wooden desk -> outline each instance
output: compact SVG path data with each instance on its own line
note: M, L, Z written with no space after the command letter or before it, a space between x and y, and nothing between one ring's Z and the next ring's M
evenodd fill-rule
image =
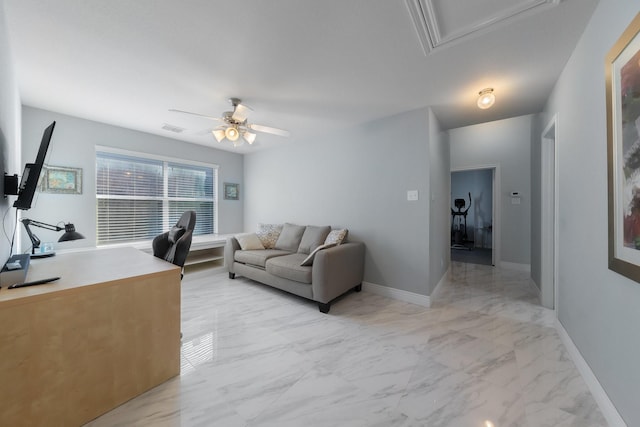
M32 260L27 277L29 281L60 275L61 280L48 284L9 290L3 287L0 291L0 426L77 426L85 423L178 374L180 367L180 268L133 248L118 248L63 254L50 258Z

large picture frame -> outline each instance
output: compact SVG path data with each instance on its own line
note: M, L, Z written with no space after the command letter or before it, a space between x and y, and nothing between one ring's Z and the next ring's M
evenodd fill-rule
M82 169L70 167L45 165L42 170L40 181L40 191L45 193L66 194L82 194Z
M640 283L640 62L640 12L629 25L606 56L605 66L607 123L608 199L608 264L610 269Z

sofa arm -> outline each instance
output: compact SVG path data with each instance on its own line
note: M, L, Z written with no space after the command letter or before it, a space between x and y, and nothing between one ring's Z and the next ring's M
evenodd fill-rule
M224 249L224 264L227 269L229 273L233 274L235 273L233 269L234 261L234 255L236 250L240 250L241 248L236 238L234 237L229 237L226 241Z
M364 263L365 247L363 243L359 242L349 242L330 248L319 251L316 255L313 263L312 272L312 288L313 300L323 303L327 303L351 289L361 284L364 276Z

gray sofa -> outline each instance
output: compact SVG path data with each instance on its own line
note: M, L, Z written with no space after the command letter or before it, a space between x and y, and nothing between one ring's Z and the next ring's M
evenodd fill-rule
M317 302L321 312L328 313L332 301L339 296L351 290L360 291L364 272L364 256L365 248L363 243L343 241L337 244L329 239L343 231L346 240L346 230L333 230L329 227L307 226L298 226L293 224L275 225L268 224L271 229L265 233L256 233L262 244L251 245L255 240L251 233L231 237L227 239L224 252L225 264L231 279L239 275ZM241 242L245 247L244 251Z

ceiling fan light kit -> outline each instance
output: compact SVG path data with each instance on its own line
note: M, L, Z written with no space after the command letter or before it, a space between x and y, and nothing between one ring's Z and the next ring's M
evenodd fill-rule
M225 131L222 129L216 129L212 130L212 132L213 135L217 141L217 142L221 142L226 136Z
M477 102L477 106L481 109L487 109L493 106L495 102L495 95L493 94L494 88L485 88L479 92L479 96Z
M245 131L242 135L243 137L250 145L253 144L256 138L256 134Z
M238 140L239 136L239 132L237 128L235 126L231 126L226 129L225 134L226 138L230 140L230 141L234 141Z
M217 141L221 142L226 139L232 142L234 147L242 145L245 141L250 145L254 143L256 139L256 134L249 131L268 133L279 136L287 137L290 135L288 131L276 128L250 123L248 123L248 114L253 109L241 103L241 100L237 98L230 98L229 101L233 106L233 111L224 112L221 117L214 117L186 111L174 109L170 109L169 111L198 116L224 123L220 126L210 131Z

